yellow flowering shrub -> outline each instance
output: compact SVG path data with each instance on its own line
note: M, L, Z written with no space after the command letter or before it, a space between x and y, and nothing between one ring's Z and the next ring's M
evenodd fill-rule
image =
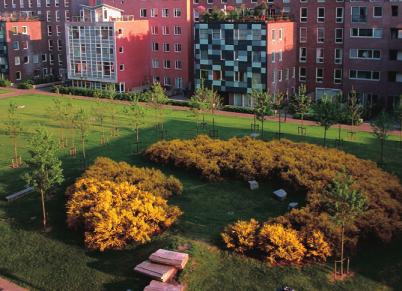
M247 252L254 250L256 246L257 231L259 228L259 223L254 219L247 221L242 221L240 220L233 224L226 227L223 233L221 233L221 236L228 249L231 249L241 254L245 254Z
M318 229L323 233L331 247L338 243L340 235L339 228L333 223L324 210L325 202L323 192L339 173L345 171L355 182L354 186L367 196L368 206L367 210L357 218L355 222L346 228L346 247L352 247L356 244L359 235L373 234L384 241L388 241L402 231L402 187L397 177L382 170L372 161L360 159L355 156L336 149L329 149L316 145L304 143L296 143L286 140L266 142L246 137L227 140L212 139L206 136L202 135L190 140L181 140L161 141L152 145L146 150L145 155L153 161L197 171L205 178L211 181L218 181L226 177L236 177L243 180L253 179L262 181L266 180L279 179L291 187L298 193L306 195L306 207L302 209L293 211L270 221L270 223L279 223L300 231L307 229Z
M152 236L156 235L172 225L175 221L182 213L178 207L174 206L169 206L164 198L154 195L126 182L99 181L93 178L83 178L78 180L68 189L67 214L67 223L70 228L77 229L83 229L85 236L85 243L88 248L103 251L107 249L120 249L125 247L129 243L143 244L151 240Z
M317 230L311 230L313 231L309 231L304 234L304 245L306 249L306 259L314 261L325 262L327 257L331 256L331 249L328 243L325 239L324 235L321 231Z
M155 195L167 198L173 195L182 193L183 189L183 185L179 180L172 176L167 177L158 169L140 168L130 165L125 162L117 162L105 157L98 157L95 161L85 172L81 178L93 178L102 181L112 181L117 183L126 182L136 186L138 189L150 192Z
M265 255L266 261L272 264L283 263L301 263L306 253L306 249L303 245L299 237L298 233L294 229L286 228L279 224L264 224L261 228L258 235L258 243L261 250Z

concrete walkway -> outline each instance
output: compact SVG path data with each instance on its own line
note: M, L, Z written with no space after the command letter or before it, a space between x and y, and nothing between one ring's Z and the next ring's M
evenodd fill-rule
M28 289L23 288L13 283L2 278L0 278L0 291L28 291Z
M38 94L50 96L61 96L61 95L44 90L34 89L23 90L14 88L6 88L12 92L0 94L0 99L15 97L23 95L29 95ZM366 122L358 126L342 125L343 130L352 131L356 131L373 133L373 129L369 123ZM252 119L253 115L252 114L223 111L217 110L216 115L246 118ZM173 109L177 111L189 111L190 108L182 106L165 105L164 107L169 109ZM70 95L63 95L66 97L74 99L85 100L94 100L93 97L80 96ZM104 102L120 104L128 104L129 101L102 99L100 101ZM294 119L290 117L286 117L286 123L299 124L300 126L301 122L299 119ZM318 126L316 122L312 121L305 120L303 125L314 126ZM395 135L399 135L401 131L394 130L389 133ZM272 121L277 121L277 117L271 116L266 119ZM334 129L338 125L333 125Z

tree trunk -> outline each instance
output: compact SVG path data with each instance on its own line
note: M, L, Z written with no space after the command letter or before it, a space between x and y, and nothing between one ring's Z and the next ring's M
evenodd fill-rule
M16 165L20 166L19 165L18 159L17 144L17 137L15 136L13 137L14 151L14 157Z
M261 137L263 140L264 136L264 116L261 121Z
M43 218L43 226L45 232L46 230L47 222L47 218L45 204L45 194L43 190L40 190L42 206Z
M380 162L382 165L384 161L383 157L384 153L384 144L385 140L383 137L381 140L381 149L380 156L381 154L380 158Z
M281 112L282 111L278 110L278 137L280 141L281 139Z
M82 152L84 163L84 169L86 166L86 160L85 145L85 138L83 135L81 138L82 148Z
M343 276L344 272L344 224L342 224L341 235L341 269L340 273L341 271L341 276Z
M137 123L136 125L136 140L137 144L139 141L139 128Z

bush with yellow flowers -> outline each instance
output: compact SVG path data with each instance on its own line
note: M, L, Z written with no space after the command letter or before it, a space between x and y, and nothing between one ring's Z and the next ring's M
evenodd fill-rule
M321 232L332 249L339 244L340 236L339 230L326 211L324 190L331 184L338 174L342 172L351 177L355 182L353 186L367 197L367 209L352 223L345 228L345 246L351 248L355 246L360 235L373 235L387 242L402 231L402 187L397 177L382 170L372 161L360 159L355 156L336 149L331 149L307 143L296 143L286 140L266 142L246 137L227 140L212 139L206 136L202 135L190 140L181 140L161 141L151 145L144 154L152 161L165 164L169 164L197 172L210 181L218 181L228 177L236 177L246 181L252 179L261 181L280 180L296 192L306 196L306 206L270 220L269 224L280 224L288 229L292 228L303 233L315 229ZM311 259L322 257L311 249ZM320 238L315 234L309 239L319 242ZM306 247L308 254L309 250L307 242Z
M304 257L306 252L306 248L304 247L296 230L290 228L286 228L279 224L271 224L265 223L261 228L258 235L258 243L259 247L263 252L265 256L265 260L271 264L286 263L301 263Z
M80 178L68 189L67 216L67 223L70 228L77 229L84 229L85 243L88 248L103 251L107 249L122 249L129 243L143 244L151 240L152 236L156 235L172 225L181 214L180 208L173 206L169 206L164 198L139 189L139 188L127 182L102 181L92 178Z
M256 248L256 244L257 232L259 228L259 223L254 219L247 221L242 221L240 220L233 224L226 227L223 233L220 234L227 248L235 251L241 254L245 254L248 252L252 251Z
M252 219L248 221L238 221L226 227L221 236L227 248L243 255L250 255L260 257L270 264L299 264L303 262L325 262L328 257L331 256L331 249L325 238L323 233L318 230L298 231L290 227L286 227L280 224L270 223L266 223L261 226L258 221Z
M173 195L182 193L183 189L182 183L176 178L172 176L166 177L160 170L148 168L141 168L130 165L125 162L117 162L105 157L98 157L95 161L85 172L81 178L93 178L102 181L112 181L117 183L126 182L135 186L140 190L150 192L155 195L167 198Z

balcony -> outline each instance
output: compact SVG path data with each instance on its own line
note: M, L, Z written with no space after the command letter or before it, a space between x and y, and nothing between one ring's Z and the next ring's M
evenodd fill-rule
M104 19L100 19L96 17L86 16L73 16L72 18L72 22L87 23L109 22L126 22L133 21L135 20L134 15L123 15L120 17L109 17L106 22Z

